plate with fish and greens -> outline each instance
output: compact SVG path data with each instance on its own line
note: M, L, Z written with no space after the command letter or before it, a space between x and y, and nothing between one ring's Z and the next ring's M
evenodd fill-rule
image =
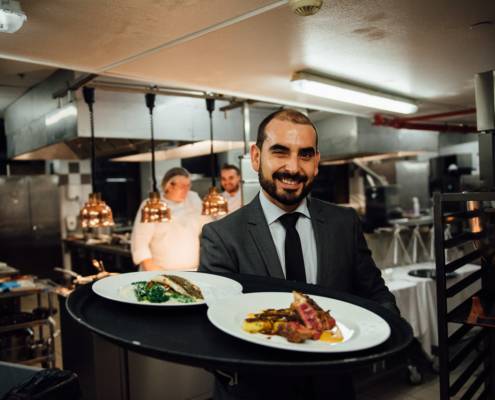
M242 286L236 281L220 276L204 273L188 271L143 271L112 276L98 281L93 284L93 291L104 298L125 303L147 306L187 306L205 304L211 298L219 299L237 295L242 293Z

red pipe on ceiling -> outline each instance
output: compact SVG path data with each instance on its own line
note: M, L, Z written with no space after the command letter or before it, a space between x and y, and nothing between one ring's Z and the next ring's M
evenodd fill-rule
M414 116L406 118L395 118L402 122L407 122L420 121L436 119L442 118L446 118L464 115L467 115L476 113L476 108L472 108L468 109L446 112L419 116Z
M476 133L478 129L474 126L471 126L460 124L451 125L447 124L432 124L420 123L408 122L406 118L404 122L404 120L400 118L387 118L379 114L375 114L373 124L376 126L385 126L392 127L398 129L425 130L431 131L446 132L471 133Z

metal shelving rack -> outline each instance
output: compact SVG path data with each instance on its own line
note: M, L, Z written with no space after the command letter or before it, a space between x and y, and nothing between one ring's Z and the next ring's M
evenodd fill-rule
M434 202L434 220L437 287L437 309L439 344L438 352L440 383L440 400L447 400L457 395L463 400L472 399L495 399L495 377L493 365L495 358L495 321L488 323L468 321L473 302L471 297L467 299L457 306L449 308L448 301L465 289L475 290L480 287L472 296L479 296L487 313L493 313L493 297L495 293L495 265L487 260L489 253L493 251L493 231L487 227L479 232L472 232L469 228L469 221L495 211L487 202L495 202L495 192L477 192L475 193L435 193L433 198ZM477 260L481 260L481 269L474 272L455 284L447 286L447 275L461 267ZM445 202L467 204L468 200L479 202L481 208L471 211L461 211L453 213L444 213ZM469 252L453 260L446 261L446 250L461 246L473 247ZM445 229L457 225L457 233L445 240ZM449 324L461 325L449 336ZM485 243L488 239L490 244L479 246L480 241Z
M0 326L0 334L27 328L37 329L37 340L35 346L39 348L38 354L34 354L31 358L16 360L12 361L16 363L26 365L31 365L40 364L45 367L55 368L55 343L54 339L55 329L54 324L52 319L48 317L29 321ZM0 300L15 297L21 298L27 296L36 295L38 308L42 307L42 295L46 295L49 310L53 309L51 294L51 288L42 284L41 286L24 290L18 290L4 293L0 293ZM47 327L48 331L48 335L43 331L43 327Z

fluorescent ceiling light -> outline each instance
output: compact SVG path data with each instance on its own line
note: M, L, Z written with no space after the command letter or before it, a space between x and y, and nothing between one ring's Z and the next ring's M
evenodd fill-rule
M303 93L334 100L342 102L404 114L409 114L414 113L419 109L413 101L409 99L383 93L369 89L360 87L347 83L305 72L298 72L294 74L291 83L292 87L296 90Z
M14 0L0 0L0 32L10 33L14 33L20 29L27 18L21 9L19 2Z
M73 105L72 104L65 107L58 109L53 112L52 112L45 117L45 126L48 126L53 125L57 123L61 120L72 116L76 116L77 114L77 108Z
M165 150L155 151L155 158L157 161L164 160L188 158L210 154L210 140L206 140ZM213 153L218 153L236 149L242 149L244 146L244 141L227 141L213 140ZM151 153L142 153L114 158L111 161L126 162L151 162Z

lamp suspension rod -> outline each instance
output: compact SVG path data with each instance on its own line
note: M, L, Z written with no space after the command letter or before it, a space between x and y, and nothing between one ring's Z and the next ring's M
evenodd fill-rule
M215 178L216 172L214 155L213 150L214 152L213 145L213 125L212 114L215 108L215 99L213 98L206 98L206 106L209 113L210 133L210 163L211 167L212 185L214 187L216 186L216 182Z
M85 101L88 106L90 117L91 144L91 179L92 191L95 191L96 162L95 161L96 156L95 155L95 147L94 124L94 120L93 105L95 101L95 94L94 96L95 89L90 87L85 86L83 89L83 96Z
M155 146L154 133L153 112L153 108L154 110L156 96L155 93L146 93L145 96L146 106L148 107L150 116L151 143L151 156L152 160L151 165L152 183L154 192L158 192L157 186L155 166Z

